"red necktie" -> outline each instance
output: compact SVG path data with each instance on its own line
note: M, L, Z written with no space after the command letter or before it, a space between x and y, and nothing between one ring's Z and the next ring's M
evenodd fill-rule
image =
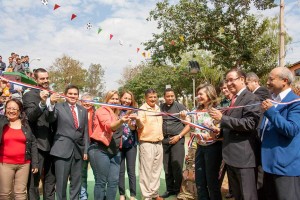
M233 107L234 104L237 98L237 95L236 95L232 97L231 102L229 107Z
M75 107L73 104L71 107L71 111L73 116L75 128L77 129L78 127L78 121L77 116L75 111Z

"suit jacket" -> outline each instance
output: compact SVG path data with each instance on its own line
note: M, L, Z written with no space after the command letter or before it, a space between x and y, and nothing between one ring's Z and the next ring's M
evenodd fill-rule
M67 102L62 103L57 103L53 111L47 112L47 118L49 122L57 122L57 129L54 136L54 140L53 145L50 152L51 155L61 158L66 158L64 159L70 158L73 152L76 159L79 159L83 157L83 154L87 154L87 150L89 142L88 127L88 119L87 110L83 107L77 104L78 114L79 126L76 130L75 126L70 106Z
M255 167L257 164L257 156L258 152L259 142L256 129L259 121L260 113L260 105L253 106L233 109L228 110L222 117L221 122L221 126L224 139L223 142L222 152L223 158L226 164L236 167L240 168L244 168ZM237 97L234 106L242 106L247 105L254 104L259 102L258 98L252 93L246 89Z
M300 102L296 102L291 104L285 105L279 105L275 108L274 106L269 109L264 113L264 117L263 122L261 126L261 131L262 133L266 118L268 118L269 121L267 125L263 134L262 147L262 165L264 171L272 174L288 176L300 176L300 126L299 122L300 118ZM293 100L299 98L299 97L291 91L281 102L288 102Z
M269 90L265 87L264 86L260 86L254 93L258 97L260 101L265 101L263 100L269 99L271 98L271 94Z
M30 91L24 94L23 99L23 104L25 112L27 116L30 127L37 140L37 148L43 151L50 151L51 145L52 147L53 137L53 124L50 124L46 119L45 110L43 110L39 107L40 99L41 101L40 95L40 91L35 89L31 89Z

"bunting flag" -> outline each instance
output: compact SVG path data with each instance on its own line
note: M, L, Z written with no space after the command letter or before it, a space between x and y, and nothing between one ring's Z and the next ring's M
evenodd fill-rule
M55 4L54 7L53 11L54 10L55 10L61 7L59 6L61 5Z
M110 40L112 40L113 36L113 34L110 34Z
M170 44L173 46L175 46L175 41L173 39Z
M71 16L71 20L75 19L77 16L76 14L72 14Z
M142 55L144 57L146 57L146 52L143 52Z
M138 48L136 49L137 53L140 51L140 48Z
M123 41L119 39L119 43L122 47L123 45Z
M99 34L102 30L99 26L97 33Z

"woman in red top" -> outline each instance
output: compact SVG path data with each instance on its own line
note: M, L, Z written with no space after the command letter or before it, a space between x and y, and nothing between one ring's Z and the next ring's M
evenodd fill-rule
M30 163L32 167L31 173L38 173L38 162L37 147L35 138L30 129L25 119L25 115L23 112L23 108L22 104L19 100L15 99L11 99L6 103L5 110L5 116L0 116L0 200L16 199L20 200L27 199L27 185L30 168Z

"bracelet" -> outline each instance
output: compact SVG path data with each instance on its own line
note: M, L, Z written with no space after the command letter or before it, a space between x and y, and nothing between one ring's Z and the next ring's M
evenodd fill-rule
M179 133L179 137L181 140L182 137Z

